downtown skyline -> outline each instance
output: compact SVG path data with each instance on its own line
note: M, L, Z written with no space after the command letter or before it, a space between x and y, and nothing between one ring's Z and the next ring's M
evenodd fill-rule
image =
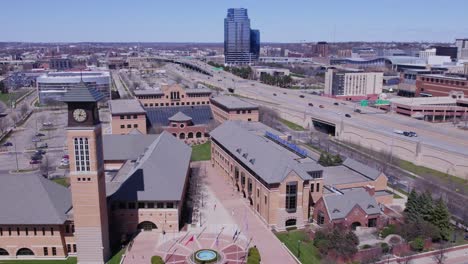
M262 42L313 42L317 41L340 42L352 41L385 42L389 41L404 42L451 42L456 38L462 38L468 35L468 19L462 12L468 8L466 1L454 0L444 5L433 6L421 1L382 3L376 4L368 0L363 0L346 3L335 1L322 2L296 1L286 4L282 1L270 1L266 4L244 0L232 2L222 2L210 0L194 3L181 0L161 3L155 2L138 1L130 3L126 1L75 1L64 3L48 0L39 2L26 0L3 2L4 10L20 10L16 12L6 12L3 17L3 21L8 21L7 26L0 28L0 41L5 42L166 42L184 42L221 43L223 39L223 21L227 8L246 7L253 22L252 28L262 28Z

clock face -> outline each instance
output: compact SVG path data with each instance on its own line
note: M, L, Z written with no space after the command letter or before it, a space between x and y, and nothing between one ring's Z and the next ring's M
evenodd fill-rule
M73 112L73 119L74 117L75 121L80 122L84 122L87 118L87 114L85 110L83 109L75 109Z

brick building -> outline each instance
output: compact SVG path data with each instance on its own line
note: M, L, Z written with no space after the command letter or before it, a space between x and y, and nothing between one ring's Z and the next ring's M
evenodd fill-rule
M137 90L134 92L136 97L141 103L145 108L152 107L159 107L182 106L191 106L206 105L210 104L211 90L206 88L189 89L185 89L177 84L163 86L161 89L153 90Z
M383 174L351 159L339 167L322 167L303 150L281 138L280 133L263 125L249 126L255 122L227 121L211 132L212 146L211 163L224 178L237 189L250 204L257 215L273 229L281 231L289 227L303 228L305 224L313 222L315 209L318 203L324 197L330 195L329 189L340 189L343 193L349 191L353 188L363 188L368 186L374 190L373 199L379 203L389 204L392 200L392 194L386 191L387 177Z
M127 134L131 131L135 129L139 131L140 133L145 134L147 133L147 127L146 112L143 108L138 100L130 99L124 99L120 100L110 100L109 105L111 114L111 118L112 134Z
M416 85L416 96L448 96L451 91L457 91L462 92L466 95L468 95L468 75L453 75L431 74L423 74L417 76Z
M252 121L256 122L259 121L259 108L255 105L245 101L233 96L220 96L211 98L211 107L213 114L213 116L216 121L221 123L227 120L233 120Z

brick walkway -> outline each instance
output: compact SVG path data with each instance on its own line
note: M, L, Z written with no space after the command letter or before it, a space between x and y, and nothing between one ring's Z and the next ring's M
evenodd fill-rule
M250 208L246 200L239 195L228 182L226 182L222 176L218 175L208 162L202 162L203 165L206 166L208 187L215 195L218 200L226 210L232 214L233 219L242 230L241 231L248 239L252 239L251 246L256 245L260 252L263 264L272 264L279 263L283 264L296 263L280 242L267 226L253 212Z

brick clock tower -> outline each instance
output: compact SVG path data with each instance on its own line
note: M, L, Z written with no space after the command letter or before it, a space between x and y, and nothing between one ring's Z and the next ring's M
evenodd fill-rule
M109 241L109 229L106 196L106 192L103 157L102 130L96 103L105 97L94 88L87 88L83 82L77 87L69 90L64 96L62 101L67 103L68 109L67 143L70 160L70 177L74 220L78 262L80 264L104 264L108 259L110 254Z

